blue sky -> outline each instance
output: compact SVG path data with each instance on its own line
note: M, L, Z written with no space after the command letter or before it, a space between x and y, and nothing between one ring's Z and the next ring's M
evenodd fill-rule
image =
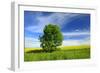
M43 35L43 27L44 29L45 25L52 24L56 25L55 24L59 26L64 37L63 43L62 46L80 45L85 44L90 44L90 14L74 13L69 13L53 12L47 12L31 11L24 11L24 31L25 43L25 47L40 47L39 36Z

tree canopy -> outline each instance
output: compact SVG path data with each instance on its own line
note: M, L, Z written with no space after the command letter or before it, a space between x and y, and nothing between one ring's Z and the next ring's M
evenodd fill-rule
M43 34L44 35L40 36L40 40L41 44L40 45L43 49L45 52L51 52L57 50L57 46L58 46L62 45L63 37L63 36L60 29L57 25L49 24L45 26L43 32Z

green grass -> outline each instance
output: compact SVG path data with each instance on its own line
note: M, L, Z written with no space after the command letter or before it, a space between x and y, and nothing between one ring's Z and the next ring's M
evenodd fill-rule
M62 49L60 50L49 53L43 52L41 48L34 48L36 49L32 48L27 49L29 48L25 48L24 57L24 61L37 61L52 60L63 60L67 59L65 60L70 59L85 59L90 58L90 46L86 45L83 45L79 46L71 46L59 47Z

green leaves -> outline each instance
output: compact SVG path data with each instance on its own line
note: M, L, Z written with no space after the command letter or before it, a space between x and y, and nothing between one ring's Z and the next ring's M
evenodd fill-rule
M63 38L62 34L59 27L57 25L49 24L50 25L46 25L43 31L44 33L40 38L41 45L40 45L43 49L45 52L51 52L57 49L57 46L60 46L62 44Z

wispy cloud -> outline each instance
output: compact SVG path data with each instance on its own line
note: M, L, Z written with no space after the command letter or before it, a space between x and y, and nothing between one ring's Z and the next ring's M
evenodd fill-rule
M68 33L61 33L65 36L77 36L82 35L80 36L85 35L90 35L90 32L68 32L70 33L66 32Z
M40 33L44 30L42 29L46 26L45 25L52 23L50 24L58 24L58 26L63 27L64 27L64 23L66 22L66 25L69 21L73 21L72 20L71 18L72 18L79 15L80 14L72 14L58 13L53 13L47 16L43 16L39 15L41 16L38 15L35 19L37 19L38 24L37 22L37 24L33 23L32 24L31 26L25 27L25 30L32 32L40 32ZM66 17L67 17L67 18L66 19ZM71 20L70 20L70 19L71 19Z

